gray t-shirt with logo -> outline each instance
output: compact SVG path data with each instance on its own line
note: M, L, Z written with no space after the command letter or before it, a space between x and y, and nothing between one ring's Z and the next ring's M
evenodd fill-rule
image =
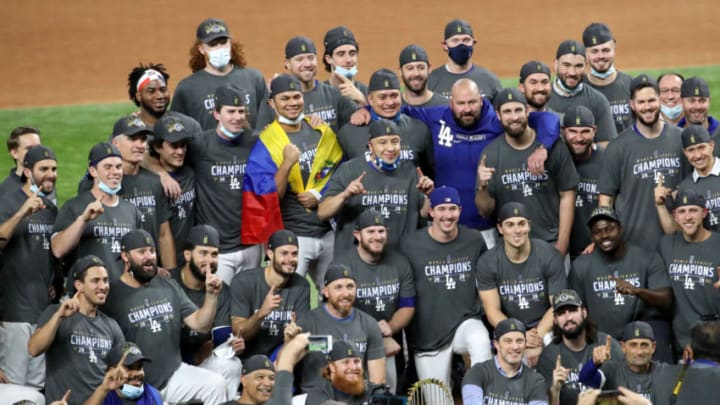
M583 82L601 93L608 101L617 133L619 134L625 129L631 126L633 121L633 116L629 105L630 97L630 85L632 77L624 72L618 71L615 79L612 83L604 85L597 85L586 80Z

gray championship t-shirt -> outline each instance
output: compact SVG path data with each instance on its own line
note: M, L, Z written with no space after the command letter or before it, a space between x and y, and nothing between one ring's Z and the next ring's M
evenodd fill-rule
M254 337L246 341L246 349L240 356L245 358L258 354L270 355L279 345L283 344L283 331L286 323L290 323L294 312L299 318L301 314L310 310L310 289L308 280L294 273L282 288L275 288L275 294L281 297L280 306L274 310L262 320L259 329ZM265 279L263 268L241 271L234 276L230 287L231 297L231 317L249 318L260 309L270 289Z
M352 269L356 284L356 297L354 306L364 311L377 320L383 320L390 321L395 312L399 309L400 305L407 306L415 297L415 284L409 261L405 256L393 250L386 249L379 263L369 264L361 259L357 249L350 249L337 255L332 262L347 265Z
M122 331L115 320L98 310L95 317L89 317L78 312L60 321L54 340L46 352L46 368L45 393L47 398L58 399L62 397L68 389L73 391L68 401L68 405L78 405L84 402L102 382L107 368L105 357L112 347L125 342ZM59 305L55 304L47 307L40 317L38 324L39 328L46 324L57 310Z
M142 228L152 235L157 244L160 225L169 220L171 216L170 206L164 192L159 176L141 167L138 175L124 175L122 181L122 188L119 194L121 197L129 201L139 209L141 213Z
M689 367L682 381L682 385L675 401L672 400L672 392L676 385L682 365L669 365L656 373L651 400L653 405L715 404L720 396L720 367L704 362L696 362Z
M478 259L487 249L481 233L459 224L458 236L450 242L439 242L430 237L426 227L404 237L401 246L402 253L409 259L413 272L416 294L416 312L407 330L409 345L416 351L432 351L440 349L451 341L456 330L463 321L472 318L479 319L482 313L476 286L476 264Z
M241 230L243 176L250 151L258 138L256 133L246 130L232 141L221 138L213 128L201 134L188 144L186 161L193 169L195 178L196 196L195 203L196 213L195 223L211 225L218 230L220 238L220 253L237 252L242 246L240 238Z
M363 358L364 368L367 371L367 362L371 360L384 359L385 353L382 335L375 319L357 308L353 308L350 315L341 319L330 314L325 307L329 304L321 303L317 308L298 316L297 324L302 328L303 332L309 332L313 335L332 335L334 341L344 341L354 344L359 356ZM302 373L301 388L305 392L318 386L323 380L320 372L327 364L327 357L319 352L309 352L299 365Z
M309 237L320 237L332 229L329 222L320 220L317 215L317 207L312 209L307 209L301 205L295 193L288 186L284 196L280 202L280 207L283 221L285 228L293 232L298 236ZM289 139L300 151L300 157L298 162L302 178L303 184L307 184L311 172L317 149L321 136L320 132L312 128L307 122L303 121L299 132L287 134Z
M591 254L578 257L572 264L568 279L570 287L578 293L587 308L589 316L596 321L599 329L604 331L616 338L620 338L624 326L631 321L646 319L653 314L654 309L646 306L638 296L621 294L616 291L616 283L612 278L624 280L637 288L655 289L668 288L670 284L663 261L659 254L649 251L628 243L626 252L623 257L615 259L603 253L597 248Z
M584 349L578 352L569 349L561 340L555 340L549 345L545 346L538 361L537 370L545 378L546 389L549 390L552 385L552 374L555 367L558 355L561 355L561 362L562 366L568 369L568 378L561 388L560 395L560 405L576 405L578 396L581 391L589 388L579 382L579 373L582 368L588 361L592 361L592 351L597 346L604 346L608 335L606 333L598 331L592 342L588 342ZM624 354L620 345L617 340L613 339L611 343L611 358L624 362Z
M178 182L181 188L181 193L179 197L175 199L169 199L168 204L171 214L169 219L169 223L177 252L177 263L184 263L183 250L183 246L189 234L190 230L195 224L195 206L196 192L194 174L192 169L188 166L184 166L169 175Z
M47 199L43 199L45 208L23 218L17 225L0 255L0 321L36 324L40 314L50 303L48 291L54 276L53 257L50 251L50 241L57 212L57 207ZM0 223L4 223L10 219L29 198L20 188L8 192L0 201Z
M143 352L152 358L152 362L144 365L147 382L161 390L182 362L180 344L183 320L198 309L174 280L155 276L146 287L134 288L119 280L111 284L111 292L103 308L106 313L116 319L127 339L137 344Z
M650 361L650 370L646 373L636 373L629 368L626 361L621 358L619 359L614 357L601 365L601 370L606 379L605 385L602 388L606 390L616 389L620 386L626 387L648 399L651 399L656 377L665 368L670 366L666 363L654 361Z
M574 217L570 240L570 247L569 252L572 257L578 256L591 242L591 235L587 223L593 210L598 207L599 196L598 183L603 170L604 148L598 147L593 149L590 159L583 161L574 161L579 180L576 191L576 195Z
M597 142L606 142L618 137L611 108L607 98L598 91L582 82L583 88L576 96L567 97L557 92L553 86L551 97L546 106L551 110L559 113L561 121L565 111L572 107L580 105L584 106L592 111L597 127L597 131L594 139Z
M630 95L630 85L632 77L624 72L618 71L615 79L612 83L605 85L596 85L585 79L584 83L601 93L608 101L617 133L618 135L625 129L631 126L633 121L633 116L629 105Z
M625 130L617 139L608 145L605 155L605 166L598 185L599 193L615 196L615 210L623 225L626 239L631 242L651 251L657 251L663 232L660 226L654 199L654 188L662 176L664 186L673 190L683 178L683 159L681 137L681 130L674 126L666 124L658 137L650 139L636 133L632 127Z
M450 73L444 65L432 70L428 78L428 89L445 97L450 97L452 87L456 81L463 78L467 78L476 82L481 93L484 97L492 101L502 88L502 86L498 78L494 73L483 67L473 64L471 68L467 72L459 74Z
M248 112L248 121L252 128L257 128L256 121L260 113L272 114L267 103L269 96L267 85L263 76L260 72L252 68L235 66L227 75L217 76L209 73L204 70L200 70L180 81L176 88L170 109L187 115L197 120L203 129L207 130L215 128L218 124L213 115L215 107L214 100L214 92L220 85L231 84L247 92L246 104Z
M544 378L536 371L524 365L517 374L510 378L500 368L497 360L494 356L492 359L474 365L465 375L462 382L463 398L469 387L478 387L482 389L483 399L483 404L526 405L539 402L547 404L548 398Z
M558 240L560 191L575 190L578 184L578 176L570 154L565 144L557 141L548 153L544 173L537 175L531 174L527 169L527 159L536 149L540 143L535 139L531 145L521 151L509 145L505 136L501 136L489 143L483 154L487 157L486 166L496 169L488 185L488 192L495 200L496 212L507 202L521 202L528 207L530 219L533 224L530 235L548 242L554 242Z
M323 198L334 196L344 191L348 184L365 172L362 182L365 189L365 193L353 196L347 199L335 217L337 224L335 242L335 248L338 252L353 248L353 239L352 232L356 218L365 210L372 207L383 215L388 231L388 247L397 246L402 238L407 234L417 229L420 213L425 197L416 187L418 182L416 170L410 162L402 161L397 169L391 172L383 172L377 169L367 161L366 157L360 157L341 164L331 178Z
M674 295L673 330L679 349L690 343L690 330L702 315L720 314L720 290L712 286L719 280L717 269L720 264L720 235L713 232L707 240L695 243L687 242L679 231L671 235L666 235L662 240L660 246L660 252L664 261Z
M564 270L563 259L559 252L550 244L538 239L530 239L531 251L525 263L513 263L507 257L503 243L500 243L479 258L477 266L477 284L480 291L497 289L501 302L501 310L506 316L518 319L530 328L535 327L547 311L551 307L550 298L561 290L566 288L567 283Z
M118 259L121 250L120 245L121 238L129 231L140 228L142 224L141 220L142 214L132 203L120 197L116 206L103 205L105 211L96 218L86 223L81 234L80 240L74 250L74 256L67 256L68 262L72 262L76 259L92 254L98 256L105 264L111 279L118 279L122 272L122 264ZM86 191L67 201L59 210L53 230L54 233L61 232L71 225L84 211L88 204L97 200L90 192Z

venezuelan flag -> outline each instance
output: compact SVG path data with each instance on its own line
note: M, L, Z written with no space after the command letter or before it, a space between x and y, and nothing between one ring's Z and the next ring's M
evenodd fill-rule
M241 240L243 244L251 244L266 243L272 233L284 227L280 207L280 203L274 178L278 168L282 164L284 147L290 143L288 136L277 121L273 121L261 133L258 141L250 153L243 180L242 223L241 221ZM342 157L342 150L332 129L326 123L315 127L321 134L311 171L307 184L303 184L300 168L297 163L291 168L288 180L289 185L288 190L298 194L312 189L321 193L326 186L332 173L340 162ZM305 120L309 125L309 118Z

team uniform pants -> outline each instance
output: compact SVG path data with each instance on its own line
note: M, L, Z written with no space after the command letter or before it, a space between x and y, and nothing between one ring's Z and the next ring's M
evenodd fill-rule
M28 342L30 337L38 327L30 323L18 322L0 322L0 369L4 372L11 383L32 388L39 390L44 387L46 368L44 354L34 357L30 356L28 349Z
M240 382L240 378L242 374L242 363L240 359L236 357L228 358L223 358L213 353L201 363L199 367L215 372L222 375L226 382L227 390L227 396L228 400L233 400L237 395Z
M202 368L181 363L180 367L174 372L165 386L160 392L163 399L166 403L172 405L188 403L192 401L201 401L205 404L219 404L227 401L227 385L223 376L215 372Z
M326 270L333 258L334 252L334 231L329 231L319 238L311 237L298 236L298 263L296 273L303 277L309 272L319 291L324 283L324 278Z
M451 362L453 353L464 355L468 354L472 365L485 361L492 358L491 345L488 330L480 319L467 319L458 327L453 338L452 342L443 348L436 351L426 352L415 352L414 359L419 380L431 378L442 381L448 389L451 389Z
M260 267L263 253L262 245L258 244L243 249L231 252L219 253L218 262L217 276L223 280L226 284L230 285L235 274L241 271Z

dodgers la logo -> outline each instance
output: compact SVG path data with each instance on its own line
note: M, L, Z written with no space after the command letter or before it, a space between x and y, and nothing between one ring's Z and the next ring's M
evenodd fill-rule
M446 147L452 147L453 143L454 137L450 129L443 120L439 120L441 127L438 136L438 145Z

